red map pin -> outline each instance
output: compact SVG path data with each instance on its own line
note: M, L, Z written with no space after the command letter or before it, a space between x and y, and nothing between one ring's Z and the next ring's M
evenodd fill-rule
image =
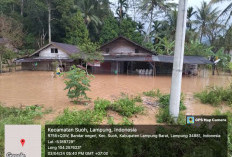
M20 141L22 145L23 147L25 143L25 139L21 139Z

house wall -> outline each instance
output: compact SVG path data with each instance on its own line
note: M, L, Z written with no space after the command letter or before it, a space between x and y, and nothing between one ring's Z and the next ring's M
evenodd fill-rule
M28 62L30 63L22 63L22 70L33 70L33 69L34 68L34 70L42 71L48 71L52 70L52 66L51 62L37 62L37 66L35 68L33 66L34 63Z
M114 54L130 55L149 55L151 54L145 51L139 47L131 43L124 39L119 39L115 41L102 47L103 54L109 54L116 55ZM135 53L135 49L138 49L139 51L139 53ZM106 49L109 48L109 53L106 53Z
M52 46L50 46L45 49L41 51L40 50L39 56L41 57L56 58L69 58L69 55L60 49L58 49L58 53L51 53L51 48L56 48Z

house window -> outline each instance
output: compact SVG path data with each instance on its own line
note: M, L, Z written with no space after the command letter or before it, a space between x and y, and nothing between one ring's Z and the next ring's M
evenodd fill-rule
M58 53L58 49L56 48L51 48L51 53Z
M139 49L136 48L135 51L135 53L139 53Z
M106 48L106 53L109 53L109 48Z

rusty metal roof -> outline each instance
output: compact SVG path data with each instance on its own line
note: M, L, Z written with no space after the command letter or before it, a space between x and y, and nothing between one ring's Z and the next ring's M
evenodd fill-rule
M120 36L104 44L100 47L100 49L104 49L102 48L105 47L105 46L110 44L120 39L123 39L129 42L130 43L131 43L136 46L137 46L146 51L152 54L155 54L155 52L153 52L150 50L146 48L131 40L123 36Z
M52 42L44 46L29 56L32 56L36 54L41 52L43 50L52 45L53 46L59 49L60 49L69 55L76 54L74 53L79 53L80 51L80 49L75 45L68 44L64 43Z

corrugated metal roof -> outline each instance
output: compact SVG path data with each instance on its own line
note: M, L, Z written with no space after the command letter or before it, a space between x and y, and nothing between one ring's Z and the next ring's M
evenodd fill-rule
M132 61L143 62L147 62L152 61L152 56L126 56L120 55L122 56L104 56L104 61Z
M64 43L52 42L44 46L29 56L32 56L36 54L41 52L43 50L52 45L53 46L64 51L65 52L69 55L76 54L74 53L79 53L80 51L80 49L75 45L68 44Z
M169 63L173 63L174 56L161 55L155 56L156 55L148 56L124 56L120 55L122 56L104 56L104 60L107 61L129 61L146 62L154 62ZM206 57L196 56L184 56L184 64L212 64L212 62L205 58Z
M211 64L213 63L204 57L200 56L184 56L184 60L183 63L186 64ZM157 56L152 56L152 60L156 62L169 63L173 63L174 57L175 56L159 55Z

